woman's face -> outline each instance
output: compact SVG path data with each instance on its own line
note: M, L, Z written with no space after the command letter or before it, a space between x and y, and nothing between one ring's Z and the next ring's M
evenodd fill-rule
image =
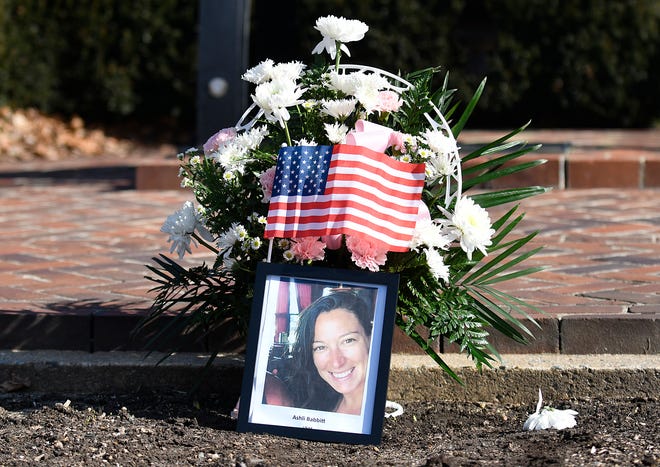
M312 346L314 363L320 376L324 380L336 391L344 395L353 394L362 394L366 373L369 349L369 340L365 331L355 315L346 309L339 308L327 312L323 312L317 317Z

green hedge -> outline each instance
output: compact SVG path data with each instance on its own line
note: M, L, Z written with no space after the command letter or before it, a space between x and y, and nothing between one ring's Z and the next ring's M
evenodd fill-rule
M349 47L355 61L394 70L412 70L441 64L450 71L450 82L466 99L484 76L488 77L488 86L470 126L515 126L531 118L535 127L646 127L660 120L660 2L653 0L377 0L359 2L346 0L254 0L253 7L251 63L269 57L279 60L311 60L310 52L320 36L312 27L317 17L328 14L361 19L371 27L364 40ZM170 118L183 127L193 127L195 107L198 2L169 0L0 0L0 105L34 106L48 112L77 113L93 121Z
M145 118L161 116L192 119L196 85L196 31L197 11L196 2L182 2L174 0L0 0L0 103L18 106L34 106L48 112L77 113L93 120L116 120L127 116Z
M289 0L287 9L282 9L279 2L257 2L254 52L255 60L273 55L283 59L307 57L320 36L310 27L318 16L329 14L361 19L371 27L363 41L350 47L353 58L357 61L391 69L412 70L442 64L450 71L450 83L467 98L485 75L489 78L486 90L470 126L517 125L532 117L534 126L571 127L647 127L660 119L660 1L653 0L374 0L367 2L340 0ZM296 27L288 29L279 25L288 17L292 17ZM277 37L282 35L289 47L283 50Z

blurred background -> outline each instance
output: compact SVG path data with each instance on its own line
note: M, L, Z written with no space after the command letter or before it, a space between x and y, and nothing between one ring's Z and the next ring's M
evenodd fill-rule
M532 128L648 128L660 125L660 0L264 0L243 1L111 0L0 0L0 121L11 119L18 109L31 109L32 114L60 119L65 124L100 128L112 135L183 145L200 143L210 130L198 128L203 101L210 99L200 69L200 63L219 62L212 73L253 66L263 59L312 61L311 50L321 37L313 27L317 17L332 14L364 21L371 27L364 40L350 45L351 61L406 72L437 65L449 72L449 84L465 102L483 78L488 77L486 90L469 124L469 128L514 128L532 119ZM240 111L218 98L217 105L226 109L214 128L232 125L240 116ZM246 86L229 87L230 95L241 95L240 106L248 100ZM232 8L230 19L222 16L228 6ZM230 83L241 75L227 77Z

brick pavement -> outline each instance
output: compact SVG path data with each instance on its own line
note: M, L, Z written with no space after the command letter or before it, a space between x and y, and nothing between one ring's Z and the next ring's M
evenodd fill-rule
M0 348L37 349L106 350L139 348L143 343L128 343L127 336L142 311L150 304L150 282L143 278L151 256L167 252L166 236L158 231L164 218L192 196L183 190L137 191L107 180L85 183L72 184L3 183L0 196ZM495 347L503 353L553 353L574 354L597 353L660 353L660 190L628 188L594 188L554 191L522 202L527 215L521 226L522 231L541 230L533 244L546 247L525 264L546 266L545 271L501 285L505 290L538 306L546 312L536 317L543 329L532 330L537 339L525 347L494 337ZM398 335L394 350L402 353L411 348ZM201 261L207 254L196 252L189 260ZM194 343L190 350L204 350L204 343ZM645 146L657 152L653 138ZM441 351L452 352L453 348L440 344Z

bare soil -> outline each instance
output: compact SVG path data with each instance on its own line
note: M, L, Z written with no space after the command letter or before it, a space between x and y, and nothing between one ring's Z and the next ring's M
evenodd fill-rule
M292 465L401 465L412 466L639 465L660 466L660 431L658 427L660 401L656 399L603 400L547 401L557 408L573 408L579 412L577 426L571 429L524 432L521 427L536 403L524 406L502 404L431 401L405 403L403 416L385 419L382 441L379 446L369 446L315 442L268 435L236 432L236 422L228 416L234 402L212 397L197 401L177 392L149 392L127 395L47 395L22 392L0 394L0 466L40 465L59 466L116 465L214 465L247 466Z

